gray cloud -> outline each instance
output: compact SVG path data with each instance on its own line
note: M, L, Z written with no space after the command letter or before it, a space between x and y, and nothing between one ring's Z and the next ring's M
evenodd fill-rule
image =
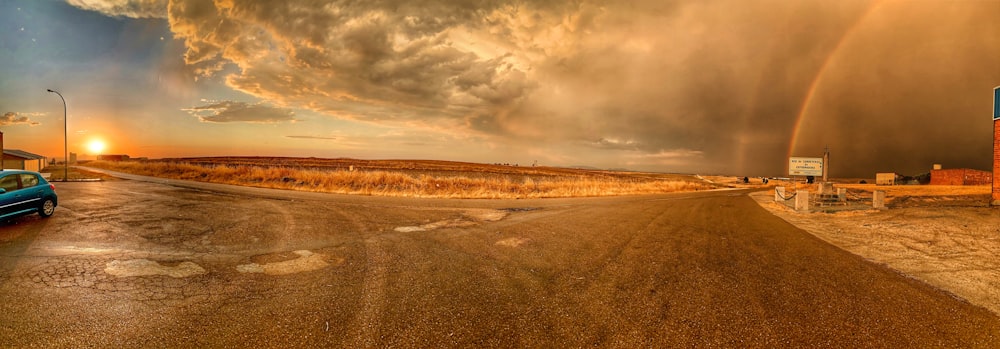
M586 143L594 147L602 149L621 150L639 150L641 145L636 142L631 140L622 140L611 138L612 139L604 138L600 138L599 140L592 142Z
M220 123L239 122L262 123L295 122L294 113L291 109L274 107L262 104L252 104L243 102L227 101L223 101L201 106L185 109L188 113L199 118L203 122Z
M38 125L41 123L31 120L30 116L31 117L43 115L40 113L32 113L10 112L5 112L0 119L0 126L23 124L33 126Z

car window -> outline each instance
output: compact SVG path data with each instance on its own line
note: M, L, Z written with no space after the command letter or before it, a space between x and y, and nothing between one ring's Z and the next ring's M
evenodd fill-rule
M23 188L27 188L32 187L38 185L38 179L36 175L30 174L22 174L20 175L21 179L21 187Z
M8 175L0 178L0 188L4 189L8 192L13 191L18 189L18 175L14 174Z

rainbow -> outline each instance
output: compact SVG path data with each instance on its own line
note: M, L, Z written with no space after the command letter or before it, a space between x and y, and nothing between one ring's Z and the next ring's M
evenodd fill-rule
M862 26L875 11L883 2L871 4L844 33L832 51L825 59L810 84L807 92L800 109L796 117L788 149L787 156L792 157L800 136L801 128L819 88L826 72L831 64L839 54L842 48L855 36Z

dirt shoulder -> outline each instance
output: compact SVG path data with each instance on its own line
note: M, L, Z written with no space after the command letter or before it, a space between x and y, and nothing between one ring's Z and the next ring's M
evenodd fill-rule
M888 211L867 210L830 213L800 213L773 201L773 191L768 190L750 194L760 205L782 219L838 247L877 263L884 264L907 275L949 292L972 303L1000 315L1000 208L986 206L978 200L970 200L966 193L951 193L958 195L924 196L900 195L891 199Z

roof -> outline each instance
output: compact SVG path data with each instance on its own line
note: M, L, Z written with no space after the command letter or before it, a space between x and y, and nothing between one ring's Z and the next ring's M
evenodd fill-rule
M33 171L14 169L2 169L4 170L0 170L0 174L6 175L7 174L40 174L40 173Z
M3 152L4 155L9 155L21 158L30 160L35 159L45 159L45 157L40 155L31 153L16 149L4 149Z
M982 172L986 172L988 173L992 171L985 171L976 169L966 168L951 168L949 169L932 169L932 171L946 172L951 171L969 171Z

